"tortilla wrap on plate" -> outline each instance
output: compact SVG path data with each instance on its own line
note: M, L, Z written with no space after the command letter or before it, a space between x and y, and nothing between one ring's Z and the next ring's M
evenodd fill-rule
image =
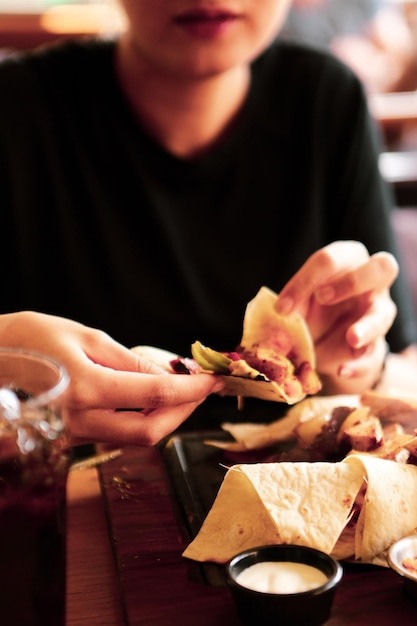
M198 561L210 561L224 563L236 553L257 545L291 543L313 547L333 554L338 558L351 558L360 562L381 564L381 555L395 541L417 529L417 500L413 494L417 493L417 467L360 455L353 455L338 463L268 463L235 465L228 470L215 500L198 534L185 550L182 556ZM355 500L361 511L352 521L355 510Z
M360 511L355 534L355 559L365 562L372 562L375 556L382 554L395 541L411 533L417 529L417 500L415 496L417 492L417 467L413 465L403 464L388 460L380 459L364 455L350 455L343 461L352 467L363 467L365 476L366 488L364 501Z
M270 423L252 423L248 422L238 423L225 422L221 424L222 429L227 432L233 437L233 441L226 441L211 439L207 439L205 443L214 447L237 452L242 451L256 450L272 446L277 443L287 441L296 438L296 431L300 424L315 423L314 428L318 433L323 424L330 420L331 414L334 409L342 406L359 407L359 395L335 395L333 396L315 396L309 397L292 406L290 406L284 416Z

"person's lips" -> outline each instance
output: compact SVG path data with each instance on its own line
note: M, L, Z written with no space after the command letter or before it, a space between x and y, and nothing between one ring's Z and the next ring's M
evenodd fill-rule
M198 9L185 12L175 17L174 21L176 25L182 28L192 36L204 38L211 38L219 36L223 33L238 20L238 15L227 10L215 9Z

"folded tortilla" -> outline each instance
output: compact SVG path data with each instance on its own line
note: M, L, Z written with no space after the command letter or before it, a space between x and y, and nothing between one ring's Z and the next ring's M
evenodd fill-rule
M234 361L230 368L232 373L224 375L224 388L220 394L245 397L252 397L269 401L284 402L288 404L294 404L309 395L318 393L321 389L321 383L316 371L316 361L314 343L307 324L303 317L295 312L287 315L279 314L275 309L278 294L264 285L247 305L244 316L242 337L237 352L244 351L241 360ZM281 364L279 380L276 380L256 365L249 363L250 369L245 372L246 352L257 362L265 364L268 360L272 364L279 361ZM214 363L213 371L219 374ZM267 368L273 371L273 367Z
M228 352L219 352L205 346L197 340L191 347L193 359L174 354L168 351L150 346L136 346L132 348L138 355L156 364L167 372L197 374L201 371L223 376L224 386L219 395L257 398L268 401L284 402L290 405L297 403L308 395L317 394L321 389L321 382L317 373L314 344L306 321L297 313L282 315L275 310L278 295L264 285L247 305L243 322L243 332L240 344L236 349ZM181 361L181 370L175 368ZM256 362L256 366L248 362L248 360Z
M198 561L211 561L223 563L240 551L264 544L278 544L293 543L319 549L340 558L351 558L366 563L381 562L381 555L396 540L415 531L417 527L417 499L413 497L417 490L417 467L362 455L353 455L338 463L268 463L235 465L228 470L215 500L198 534L185 550L182 556ZM355 525L350 521L354 511L354 503L358 504L358 497L361 503L359 516Z
M214 503L196 537L183 553L185 557L199 561L212 561L223 563L240 551L262 544L293 543L317 548L330 553L347 522L356 496L363 482L363 468L340 463L283 463L239 464L228 470Z
M221 425L223 430L229 433L233 437L233 441L222 441L208 438L205 443L221 449L233 451L245 451L266 448L275 444L296 438L296 427L310 420L320 418L324 421L330 419L332 411L336 408L344 406L359 407L359 395L335 395L333 396L315 396L307 398L290 407L283 417L268 424L252 423L231 423L225 422Z
M372 562L373 558L386 550L393 543L399 539L411 533L417 529L417 467L413 465L408 465L364 455L350 455L343 462L352 467L363 467L367 486L363 505L360 512L355 534L355 559L365 562Z
M298 313L280 314L274 309L279 295L264 285L247 305L243 323L243 332L241 342L242 347L249 349L256 345L268 344L271 340L271 331L276 331L273 340L277 345L282 344L283 352L287 351L283 348L291 338L291 360L296 366L307 361L314 368L316 364L315 349L308 325L302 316Z

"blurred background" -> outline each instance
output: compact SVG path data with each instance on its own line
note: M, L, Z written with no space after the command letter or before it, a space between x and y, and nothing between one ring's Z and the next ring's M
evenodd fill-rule
M381 169L385 177L393 184L399 206L417 206L417 0L293 0L293 6L280 36L303 40L310 45L326 47L350 65L362 81L369 95L370 110L380 126L386 149L381 158ZM112 37L120 24L115 7L116 0L0 0L0 60L14 52L30 49L64 39L97 35Z
M29 49L56 40L71 37L75 37L104 32L110 27L111 22L110 13L112 4L104 0L0 0L0 55L4 56L11 50L17 50Z
M311 45L324 46L348 63L360 77L368 92L370 109L381 128L387 152L381 157L381 168L385 177L394 185L398 204L417 206L417 0L293 0L293 6L281 36L303 40ZM0 59L16 51L26 50L63 39L98 35L112 37L120 24L113 0L0 0Z

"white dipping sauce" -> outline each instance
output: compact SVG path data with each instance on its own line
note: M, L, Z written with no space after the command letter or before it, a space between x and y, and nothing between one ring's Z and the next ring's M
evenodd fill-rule
M239 584L253 590L267 593L288 594L303 592L320 586L327 582L328 578L322 571L312 566L301 563L282 561L284 562L263 562L257 563L243 570L236 579Z

